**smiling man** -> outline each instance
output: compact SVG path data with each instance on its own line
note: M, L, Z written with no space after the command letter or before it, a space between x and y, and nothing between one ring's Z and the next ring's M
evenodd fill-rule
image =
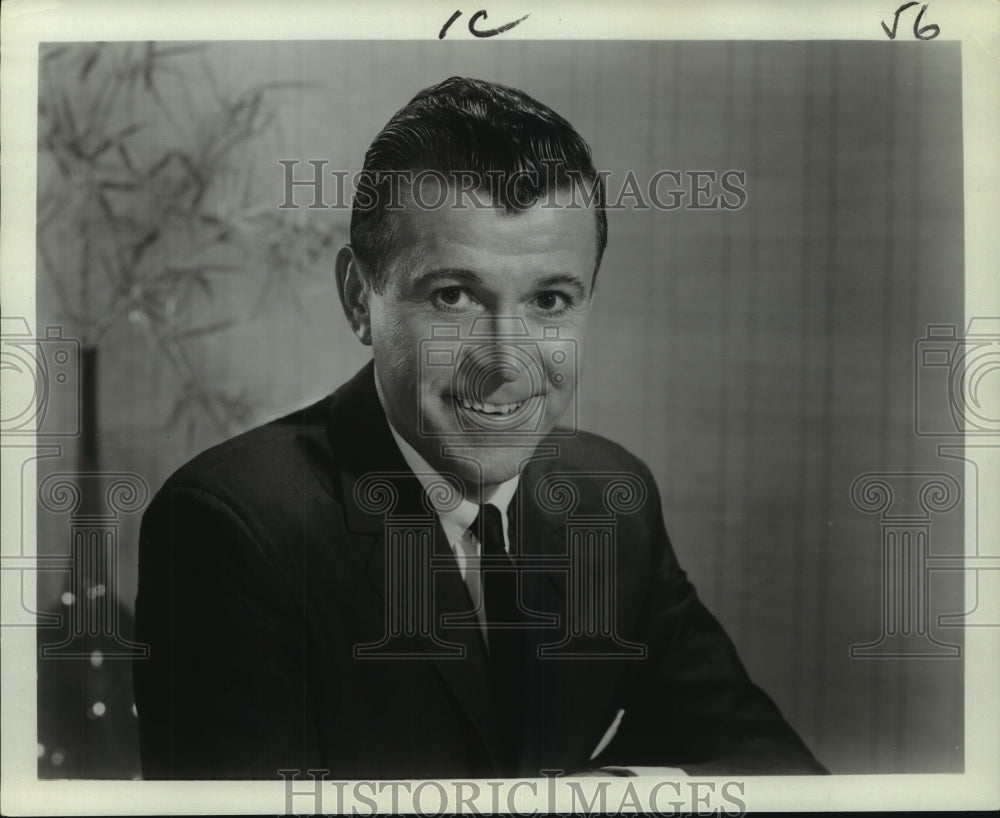
M577 429L576 401L583 341L607 234L603 188L586 144L564 119L521 92L483 81L453 78L420 93L390 120L369 149L352 214L351 242L336 258L336 278L345 314L359 341L372 347L373 361L327 400L209 450L170 477L143 519L137 635L152 646L151 657L134 665L144 773L157 778L277 778L282 770L326 770L339 779L539 776L544 769L580 773L602 768L672 767L698 773L815 773L823 771L765 694L749 680L727 636L697 598L668 542L654 480L644 464L613 443Z
M387 259L378 259L360 241L342 250L338 260L338 282L348 320L361 341L372 346L378 393L392 430L423 454L434 468L458 471L473 497L478 497L480 478L487 490L518 475L523 457L560 420L575 397L578 355L588 316L598 255L602 252L594 209L536 202L525 209L511 210L487 196L464 202L461 196L448 195L448 204L428 209L416 203L424 197L410 194L402 212L390 215L397 225L396 247ZM472 446L476 455L466 460L446 457L448 446ZM436 365L425 357L436 354L456 360L455 365Z

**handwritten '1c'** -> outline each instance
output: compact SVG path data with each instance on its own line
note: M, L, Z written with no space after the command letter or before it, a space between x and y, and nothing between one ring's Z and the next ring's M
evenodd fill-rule
M470 18L468 26L469 32L477 38L489 38L508 31L529 17L530 13L525 15L518 19L492 29L477 29L476 24L481 20L486 20L488 15L485 9L481 9ZM462 14L462 10L456 10L445 23L439 33L439 39L444 39L450 27Z

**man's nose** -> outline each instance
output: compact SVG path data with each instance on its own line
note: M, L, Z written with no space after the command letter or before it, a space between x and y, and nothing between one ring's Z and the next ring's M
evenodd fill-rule
M477 318L470 335L482 343L474 355L476 377L483 394L489 395L498 390L506 384L516 382L525 376L526 363L523 359L525 354L524 342L531 336L522 318L492 314Z
M501 346L495 354L490 356L484 367L483 377L484 387L487 394L499 389L503 384L516 382L523 374L523 367L516 357L505 353Z
M501 389L504 385L513 383L526 376L525 350L521 346L508 343L506 339L496 337L474 350L470 360L472 365L468 372L478 387L477 391L484 395L489 395Z

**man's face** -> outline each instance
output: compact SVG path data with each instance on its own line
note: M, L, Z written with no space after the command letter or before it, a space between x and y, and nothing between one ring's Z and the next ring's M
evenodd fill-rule
M435 469L458 473L467 484L493 486L514 476L529 450L556 425L575 396L582 339L591 303L596 240L595 214L591 208L533 208L512 213L494 208L417 208L411 199L402 214L398 250L382 293L367 293L372 345L379 385L392 425ZM465 459L443 456L442 446L456 447Z

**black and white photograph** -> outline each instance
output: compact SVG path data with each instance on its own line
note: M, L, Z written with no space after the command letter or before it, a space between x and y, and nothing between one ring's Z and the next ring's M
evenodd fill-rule
M84 1L71 15L5 4L2 335L4 813L327 813L650 813L997 808L997 660L1000 640L1000 562L993 497L1000 488L1000 293L996 284L1000 17L990 5L900 4L782 15L765 4L638 3L611 15L606 6L387 4L395 13L305 2L293 20L270 5L224 3L214 11Z

